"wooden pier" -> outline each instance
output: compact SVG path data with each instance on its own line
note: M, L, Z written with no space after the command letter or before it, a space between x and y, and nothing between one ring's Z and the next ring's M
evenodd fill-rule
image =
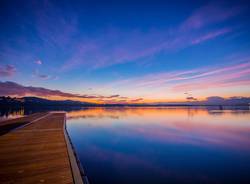
M15 119L0 123L0 130L2 125L8 125L22 123L20 127L14 129L0 136L0 183L3 184L22 183L29 184L39 183L60 184L84 184L88 183L78 162L66 130L65 119L65 112L52 112L48 113L41 113L22 118Z

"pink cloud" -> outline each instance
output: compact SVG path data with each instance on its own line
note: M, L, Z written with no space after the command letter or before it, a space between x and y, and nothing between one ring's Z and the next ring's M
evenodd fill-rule
M226 66L224 65L219 65L214 67L208 66L206 67L183 71L165 72L161 73L151 74L139 77L121 80L114 81L111 85L112 87L121 88L125 86L131 88L135 90L141 90L145 91L153 89L163 90L164 89L168 89L173 92L182 92L198 90L203 90L217 87L240 86L244 85L245 86L250 84L250 60L248 59L247 61L238 63L236 62Z
M208 74L204 73L201 78L198 77L191 81L184 81L181 83L176 85L171 88L175 91L197 90L204 89L233 86L235 86L250 85L250 62L249 62L241 64L227 67L224 68L224 69L212 71L213 72L207 72L211 74Z

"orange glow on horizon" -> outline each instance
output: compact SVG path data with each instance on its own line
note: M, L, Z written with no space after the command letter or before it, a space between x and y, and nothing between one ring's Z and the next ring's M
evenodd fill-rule
M112 100L110 100L107 98L101 98L103 99L95 98L89 98L71 97L53 96L34 96L36 97L51 100L59 100L57 101L64 100L68 100L84 102L90 103L101 104L141 104L168 103L178 103L193 102L188 100L184 98L166 99L161 98L161 99L143 99L139 101L135 101L133 100L137 98L128 98L125 100L120 100L122 99L118 97L116 98L112 98ZM196 99L198 100L196 101L205 101L206 99L206 97L201 97ZM29 94L27 94L23 97L28 97L33 96L35 95ZM22 97L14 95L10 97L13 97L20 98ZM230 98L230 96L225 96L221 98Z

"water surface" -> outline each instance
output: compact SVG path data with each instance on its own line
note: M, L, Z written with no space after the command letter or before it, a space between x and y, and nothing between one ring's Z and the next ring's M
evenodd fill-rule
M134 183L147 184L178 183L250 183L250 110L209 110L205 108L173 108L93 108L74 111L68 113L67 127L80 160L90 181L91 184L127 184Z

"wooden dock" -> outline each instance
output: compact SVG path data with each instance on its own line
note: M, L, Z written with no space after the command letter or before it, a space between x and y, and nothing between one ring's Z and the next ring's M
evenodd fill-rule
M0 137L0 183L3 184L22 183L29 184L39 183L60 184L84 184L89 183L84 178L84 174L78 162L65 127L65 113L61 112L52 112L48 113L42 113L1 123L2 124L8 124L21 122L25 122L22 126L5 134Z

